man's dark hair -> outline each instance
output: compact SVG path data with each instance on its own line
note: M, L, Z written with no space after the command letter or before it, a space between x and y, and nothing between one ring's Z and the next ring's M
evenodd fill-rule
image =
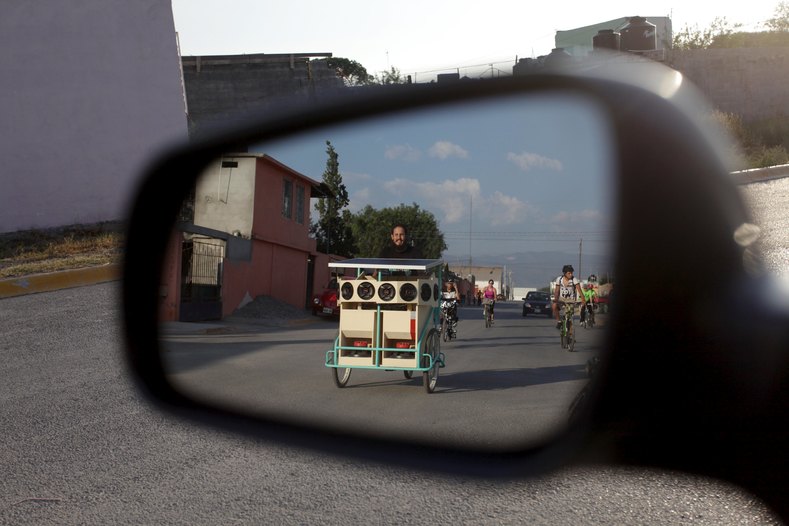
M408 229L405 225L401 224L398 223L393 226L390 232L390 234L393 234L395 229L398 228L398 227L403 229L405 234L407 235L408 233Z

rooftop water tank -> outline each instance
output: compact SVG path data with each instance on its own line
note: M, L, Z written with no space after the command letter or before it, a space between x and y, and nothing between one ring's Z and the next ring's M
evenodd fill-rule
M563 48L554 48L551 52L545 59L545 65L548 67L557 67L561 68L571 62L572 56Z
M621 36L620 45L622 51L640 51L655 50L657 47L657 34L656 25L649 23L645 17L635 16L629 19L628 23L620 32Z
M619 51L620 49L620 34L611 29L603 29L598 31L597 35L593 36L593 49L605 49Z

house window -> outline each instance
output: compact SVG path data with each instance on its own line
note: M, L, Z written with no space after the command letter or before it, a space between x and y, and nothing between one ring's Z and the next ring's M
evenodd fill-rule
M283 180L283 207L282 212L284 217L290 218L292 217L293 199L293 182L289 180Z
M296 222L300 224L304 224L305 220L305 187L299 184L296 188L295 218Z

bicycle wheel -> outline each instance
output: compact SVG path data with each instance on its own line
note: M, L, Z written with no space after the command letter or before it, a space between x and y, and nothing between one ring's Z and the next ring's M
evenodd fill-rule
M591 309L587 309L585 313L585 318L583 322L580 324L586 329L591 329L593 325L593 315Z
M567 338L568 344L568 348L569 352L573 352L574 351L575 341L574 328L572 322L573 321L568 321L568 334Z
M490 309L489 305L486 304L484 308L484 312L485 326L487 328L489 328L491 324L490 313Z
M413 371L409 370L404 370L403 373L405 379L411 379L413 376Z
M448 342L450 338L450 334L449 323L446 317L442 319L441 330L441 334L444 342Z
M566 315L563 315L561 320L560 335L561 349L567 349L569 345L569 330L568 332L569 324Z
M331 367L332 375L336 386L340 388L344 387L348 382L350 378L352 370L351 368L343 368Z
M425 340L425 348L424 353L430 356L423 356L422 361L422 366L427 367L431 365L432 358L432 367L423 372L423 383L425 390L428 394L433 392L436 386L439 374L440 339L438 333L435 329L431 329Z

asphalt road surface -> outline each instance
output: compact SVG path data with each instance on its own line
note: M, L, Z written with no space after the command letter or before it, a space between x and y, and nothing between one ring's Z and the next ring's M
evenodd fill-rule
M760 502L730 485L680 474L644 470L577 468L535 480L522 480L500 484L463 477L446 477L328 457L278 444L262 443L226 435L170 419L150 408L128 380L121 354L117 284L106 284L0 300L0 392L2 423L0 458L0 524L438 524L768 524L775 521ZM396 387L420 392L421 386L403 385Z
M287 416L299 415L313 424L319 422L347 429L364 430L395 437L410 437L482 447L510 446L550 435L566 422L572 401L587 381L586 363L598 350L602 327L586 330L579 327L574 353L562 349L554 320L544 316L522 318L520 302L498 302L494 326L486 329L480 307L460 307L457 339L440 343L446 366L441 369L435 393L426 395L421 372L415 371L411 379L404 377L402 362L413 360L392 358L381 369L353 369L348 385L338 390L324 361L338 333L338 321L311 317L284 328L262 328L255 324L243 325L233 322L201 330L202 324L177 324L165 338L166 358L174 380L193 395L224 404L242 405L245 410L261 410Z

